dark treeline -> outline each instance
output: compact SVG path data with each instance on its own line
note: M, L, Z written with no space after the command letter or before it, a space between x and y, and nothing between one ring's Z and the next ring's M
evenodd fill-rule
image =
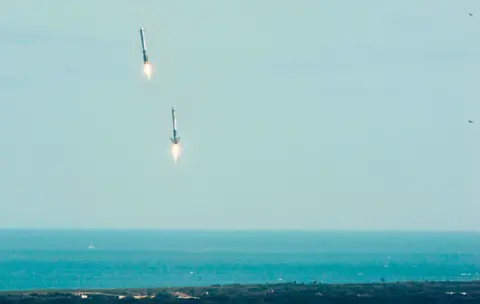
M122 290L96 291L83 292L85 298L81 297L81 292L73 293L61 292L39 293L41 292L0 294L0 303L31 304L76 303L88 304L115 303L133 304L176 303L206 303L210 304L219 303L269 303L273 304L296 303L398 303L406 304L412 303L439 303L443 304L458 303L480 303L480 282L405 282L403 283L357 284L289 284L237 285L201 287L169 288L145 290Z

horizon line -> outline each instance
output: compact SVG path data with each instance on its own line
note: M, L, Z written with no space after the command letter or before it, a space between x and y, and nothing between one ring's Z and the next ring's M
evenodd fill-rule
M26 227L22 228L16 227L0 227L0 231L107 231L116 232L127 231L150 232L231 232L372 232L376 233L383 232L461 232L478 233L480 230L470 229L422 229L418 228L414 229L339 229L309 229L293 228L289 229L283 228L244 228L240 229L230 228L97 228L68 228L54 227L56 228L48 227L43 228L35 227Z

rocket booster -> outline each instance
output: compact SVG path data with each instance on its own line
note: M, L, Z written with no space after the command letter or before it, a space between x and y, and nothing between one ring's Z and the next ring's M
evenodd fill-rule
M177 137L177 133L176 118L176 111L175 107L172 107L172 114L173 132L173 138L172 136L171 140L174 144L178 144L180 139L180 137Z
M140 33L141 41L142 45L143 57L144 64L148 64L148 60L147 51L146 45L145 32L144 28L140 28Z

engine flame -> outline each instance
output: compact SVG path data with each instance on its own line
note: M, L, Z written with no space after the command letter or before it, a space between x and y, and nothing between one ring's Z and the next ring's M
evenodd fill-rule
M151 65L149 64L151 63L145 63L144 66L144 72L149 80L151 79L152 69Z
M181 150L180 149L180 145L178 144L172 144L172 145L171 149L172 155L174 159L175 164L177 164L177 161L180 155Z

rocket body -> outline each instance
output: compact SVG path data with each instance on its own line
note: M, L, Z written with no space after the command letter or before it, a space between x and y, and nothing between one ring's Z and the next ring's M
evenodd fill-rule
M142 45L143 57L144 64L148 64L148 60L147 49L146 45L145 32L144 28L140 28L140 33L141 41Z
M180 137L177 137L177 133L176 116L176 111L175 107L172 107L172 115L173 133L173 138L172 136L171 140L174 144L178 144L180 139Z

